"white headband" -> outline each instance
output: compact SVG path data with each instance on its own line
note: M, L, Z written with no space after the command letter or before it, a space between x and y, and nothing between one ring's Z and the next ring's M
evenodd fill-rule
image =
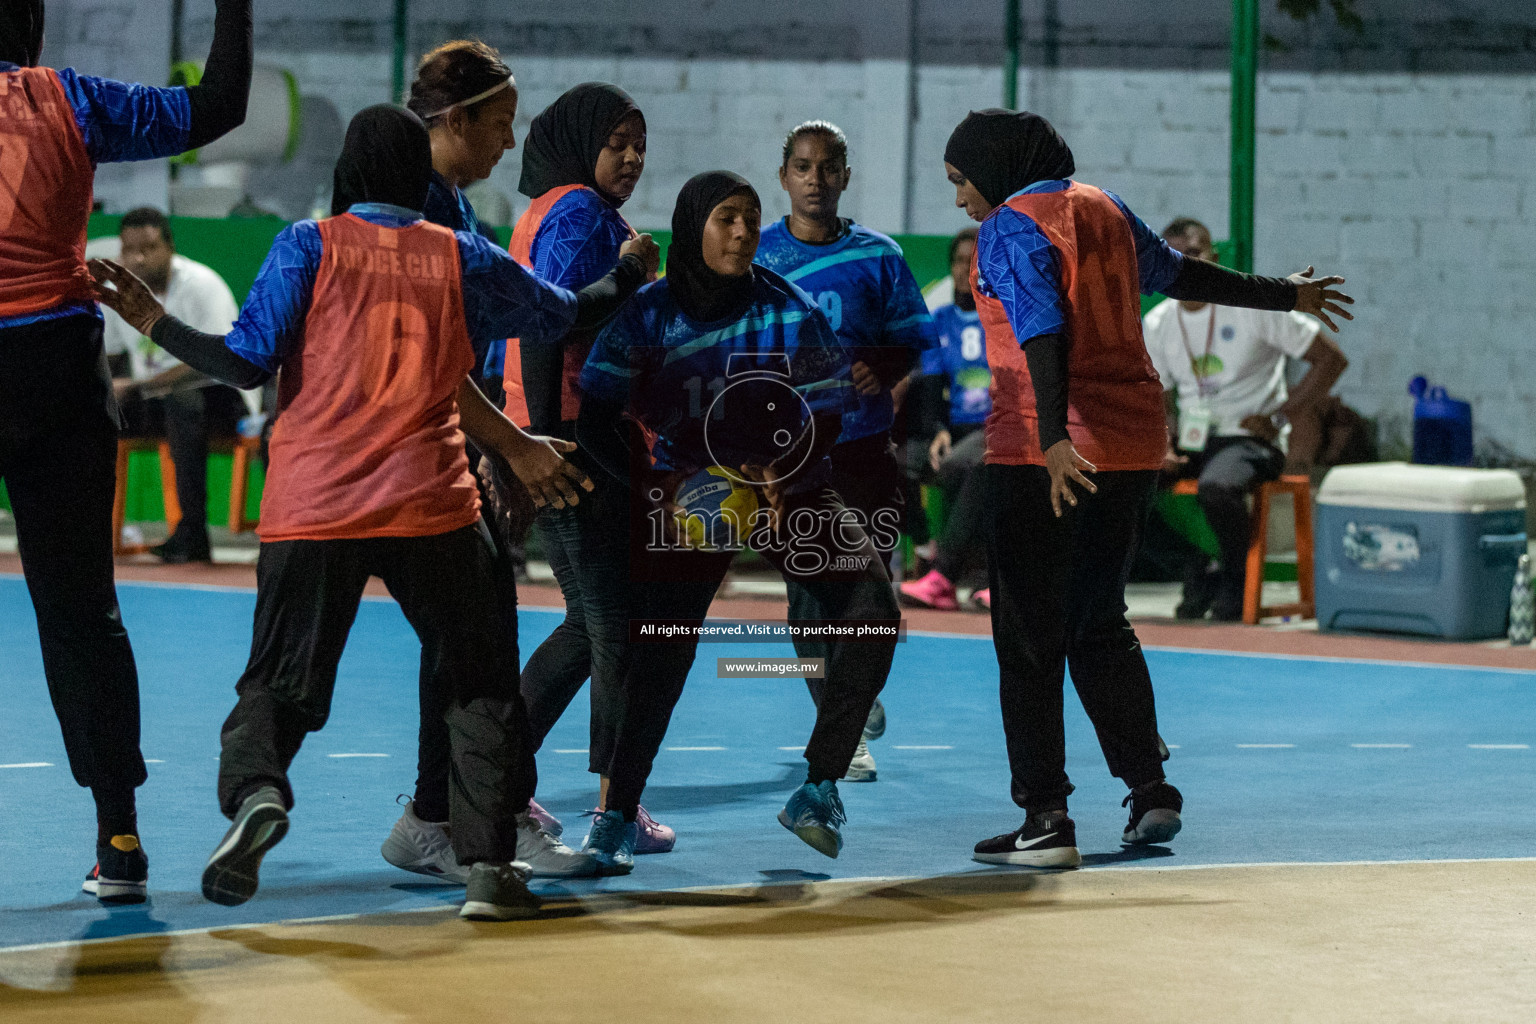
M423 120L431 120L449 113L456 108L467 107L489 98L514 85L514 79L510 76L506 79L481 93L450 105L438 111L427 115Z

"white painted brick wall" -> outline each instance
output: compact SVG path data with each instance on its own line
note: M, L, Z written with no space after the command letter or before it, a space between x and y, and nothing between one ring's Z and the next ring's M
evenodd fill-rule
M1409 409L1405 382L1419 372L1474 402L1478 432L1536 458L1536 76L1442 76L1277 73L1261 76L1258 101L1257 255L1260 272L1287 273L1315 261L1320 271L1343 273L1360 302L1340 341L1353 361L1340 390L1358 409L1402 422ZM787 212L776 178L782 132L805 117L826 117L849 133L855 175L844 209L857 218L867 209L900 209L885 196L876 204L864 191L868 179L890 174L859 173L900 151L900 141L869 113L868 78L859 63L517 58L512 61L522 89L519 140L532 116L572 83L597 78L624 84L647 112L650 134L649 170L625 213L641 228L667 227L677 187L696 171L722 166L744 173L759 187L771 218ZM1020 102L1051 117L1075 149L1081 178L1117 192L1154 228L1179 215L1197 215L1221 237L1227 233L1228 84L1226 74L1075 70L1021 74ZM911 231L944 234L966 225L941 170L942 150L950 132L969 109L998 104L1002 77L991 67L929 67L919 72L914 136ZM288 60L305 90L329 96L345 118L388 92L387 57L330 55ZM515 200L519 160L514 151L497 171L492 183ZM900 223L876 221L870 226L896 232Z

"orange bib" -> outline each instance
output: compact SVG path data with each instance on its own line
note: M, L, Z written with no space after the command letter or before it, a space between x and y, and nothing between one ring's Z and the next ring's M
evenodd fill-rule
M91 280L85 265L86 230L93 199L94 167L57 73L47 68L24 68L0 74L0 318L23 316L69 303L94 301Z
M349 214L320 221L323 254L299 350L284 360L279 379L279 411L270 445L270 463L258 532L264 541L431 536L473 524L479 516L479 494L468 465L455 395L476 362L464 317L460 258L454 232L424 221L402 228L380 227Z
M1074 182L1063 192L1016 195L1005 204L1033 221L1058 251L1064 304L1064 333L1070 344L1068 363L1068 434L1079 453L1102 470L1160 469L1167 440L1162 388L1144 344L1139 313L1139 272L1133 236L1122 210L1099 189ZM1025 357L1000 300L982 293L977 265L973 259L972 287L985 332L994 406L986 424L987 462L1014 465L1043 465L1034 392Z
M551 189L535 199L516 224L509 248L510 255L524 267L533 270L532 247L544 219L557 202L569 193L587 187L582 185L566 185ZM507 340L503 382L505 397L504 413L519 426L527 429L531 424L523 380L519 339ZM560 404L562 421L575 421L580 411L579 376L592 346L588 345L567 345L563 354Z

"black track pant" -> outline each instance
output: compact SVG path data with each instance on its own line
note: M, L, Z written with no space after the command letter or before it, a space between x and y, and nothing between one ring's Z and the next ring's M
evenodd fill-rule
M940 485L949 497L950 505L945 525L937 541L934 568L952 582L960 582L967 565L971 563L984 543L985 489L983 466L986 448L985 430L975 428L954 444L948 456L941 462L938 473Z
M113 580L111 513L114 494L117 418L103 354L101 322L91 316L77 316L0 330L0 479L4 480L15 519L20 557L37 619L45 675L75 780L95 793L103 827L133 814L133 790L147 778L139 747L140 717L137 676L130 644L120 616Z
M890 558L898 543L905 516L905 471L890 440L889 431L834 446L831 452L832 476L837 494L843 506L860 514L865 525L865 531L878 554L880 568L885 571L888 586ZM836 618L817 600L810 587L794 576L786 576L790 622ZM803 658L827 658L830 648L824 640L797 638L794 644L797 655ZM820 703L824 687L824 679L806 679L813 702Z
M1242 436L1212 437L1206 450L1191 457L1184 475L1198 477L1198 502L1217 539L1220 550L1220 582L1227 593L1240 595L1245 577L1251 520L1246 497L1264 483L1278 479L1284 467L1285 456L1277 447L1256 438ZM1203 571L1205 560L1202 556L1197 567Z
M520 680L536 744L540 745L590 676L590 704L589 772L606 776L624 709L623 678L628 652L630 566L628 542L630 507L628 491L601 470L590 472L596 488L574 508L541 510L536 521L546 555L566 602L566 617L528 659Z
M223 726L219 784L220 809L232 817L241 799L257 786L276 785L291 808L294 799L286 773L307 732L319 730L328 718L337 666L369 576L381 577L417 634L450 735L449 816L453 846L460 863L514 860L517 847L516 815L526 809L537 781L525 709L517 685L516 610L496 584L489 538L479 524L438 536L264 543L259 556L257 606L250 662L237 686L238 702Z
M164 431L175 469L176 493L183 515L172 538L174 543L197 553L206 553L209 543L207 524L207 466L210 437L231 437L247 409L239 391L221 384L179 390L155 399L140 399L124 405L125 432L152 436Z
M992 627L1000 669L1000 700L1012 775L1012 799L1031 813L1065 808L1072 789L1065 768L1063 668L1069 668L1073 684L1096 731L1111 773L1133 787L1164 777L1151 681L1139 641L1125 615L1124 590L1156 488L1156 471L1101 472L1093 476L1098 493L1077 492L1079 504L1055 518L1049 500L1049 475L1043 467L986 465Z
M843 510L831 494L794 499L774 543L751 543L786 578L805 588L827 619L899 620L899 611L878 552L860 529L845 526L836 537L834 517ZM607 806L632 818L696 654L697 641L637 642L631 645L625 688L627 706L611 765ZM838 642L827 645L824 688L814 729L804 752L812 782L845 776L872 706L890 671L896 640L886 642ZM634 551L636 618L703 621L733 558L730 552ZM846 559L835 566L827 564L830 558Z

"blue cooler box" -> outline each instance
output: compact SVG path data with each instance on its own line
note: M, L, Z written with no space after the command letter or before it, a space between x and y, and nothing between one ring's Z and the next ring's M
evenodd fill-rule
M1415 465L1401 462L1342 466L1329 471L1318 493L1315 531L1317 619L1321 630L1382 630L1464 640L1495 637L1505 634L1511 589L1519 556L1527 551L1524 487L1513 471Z

